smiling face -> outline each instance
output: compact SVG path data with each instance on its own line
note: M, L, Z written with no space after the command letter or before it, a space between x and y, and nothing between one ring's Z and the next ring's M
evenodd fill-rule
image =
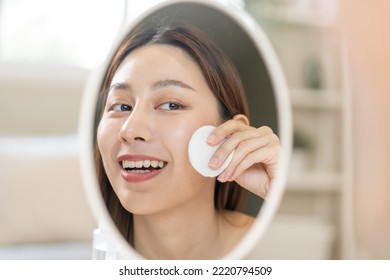
M188 143L195 130L204 125L217 125L221 123L217 100L209 88L199 67L191 57L182 49L167 45L152 44L138 48L129 54L115 73L111 83L104 112L98 128L97 139L105 170L115 192L126 210L135 214L151 214L183 206L203 204L207 201L210 206L214 207L213 197L215 179L202 177L192 167L188 158Z

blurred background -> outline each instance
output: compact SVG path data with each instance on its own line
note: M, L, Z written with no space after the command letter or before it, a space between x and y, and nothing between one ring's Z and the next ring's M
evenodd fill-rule
M259 257L269 259L390 259L390 235L389 146L389 85L384 73L389 73L389 55L383 57L379 54L389 45L382 33L389 34L390 24L383 13L390 5L381 0L368 14L367 6L348 0L219 0L246 10L266 32L278 56L288 83L293 111L294 147L286 190L278 212L260 246ZM96 225L85 198L78 163L79 152L77 134L80 105L85 84L91 72L103 62L114 40L122 28L145 9L161 1L100 0L96 1L0 0L0 259L90 259L92 232Z

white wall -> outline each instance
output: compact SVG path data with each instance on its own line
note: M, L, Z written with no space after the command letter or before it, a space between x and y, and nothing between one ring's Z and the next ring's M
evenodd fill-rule
M352 66L354 102L353 106L354 116L354 177L355 185L354 208L357 240L360 257L366 259L390 259L390 174L389 170L390 162L390 93L390 54L389 50L390 42L389 32L390 20L388 13L390 6L390 1L378 1L374 4L363 1L346 0L342 2L343 6L341 20L350 44Z
M77 132L80 104L85 83L88 77L88 71L78 68L63 68L51 66L33 65L16 65L0 63L0 135L58 134L73 133Z

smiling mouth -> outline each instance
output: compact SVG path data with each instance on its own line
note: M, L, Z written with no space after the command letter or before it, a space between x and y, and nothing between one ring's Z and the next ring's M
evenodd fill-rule
M162 169L163 168L167 165L167 163L163 161L151 160L144 160L136 161L122 160L121 163L122 168L128 172L133 173L137 173L141 174L145 173L149 173L153 171Z

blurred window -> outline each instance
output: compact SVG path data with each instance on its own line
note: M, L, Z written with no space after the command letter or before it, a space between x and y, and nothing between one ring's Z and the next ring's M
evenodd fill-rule
M70 66L92 69L102 63L109 50L122 27L132 19L139 15L152 5L157 4L162 0L144 0L140 1L126 0L64 0L60 1L44 0L0 0L0 62L5 62L21 64L42 64ZM242 2L242 0L214 0L221 2Z
M29 64L54 64L68 66L76 66L88 69L95 67L103 60L124 21L126 13L126 0L102 0L98 1L90 0L65 0L61 1L41 0L0 0L0 61L7 62Z

